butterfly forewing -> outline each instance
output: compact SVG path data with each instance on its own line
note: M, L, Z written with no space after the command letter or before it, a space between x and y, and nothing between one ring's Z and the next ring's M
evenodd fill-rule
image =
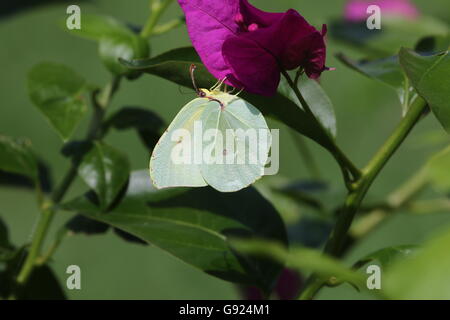
M150 175L156 188L177 187L185 186L188 187L199 187L207 185L200 172L199 162L195 161L194 142L194 131L194 127L197 120L201 119L209 103L209 99L197 98L192 101L182 108L160 139L155 148L151 157L150 164Z

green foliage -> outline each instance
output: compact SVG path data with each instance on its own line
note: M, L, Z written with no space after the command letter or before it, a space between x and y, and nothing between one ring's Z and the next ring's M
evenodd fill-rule
M38 166L37 161L30 147L30 140L16 139L6 136L0 135L0 170L25 176L35 182L38 180Z
M385 293L388 297L396 299L450 299L450 278L448 275L450 268L450 256L447 251L450 245L450 232L447 231L441 235L427 242L417 253L410 256L409 258L400 260L391 267L386 274L383 280L382 286Z
M334 278L351 283L358 286L362 286L365 282L364 277L361 273L349 269L333 258L325 255L321 252L317 250L298 246L292 247L288 250L283 246L278 243L271 241L259 240L235 240L232 242L234 247L241 251L256 255L270 258L281 263L285 263L288 267L296 269L302 272L307 271L315 272L324 278Z
M105 134L110 128L120 130L135 129L143 144L150 150L152 150L158 141L165 127L165 123L160 116L153 112L139 107L123 107L112 115L104 122L102 130Z
M99 55L103 63L110 72L117 75L125 75L132 76L118 61L119 58L128 60L133 59L146 58L149 54L149 47L147 41L143 38L136 34L124 24L111 17L96 15L83 15L83 28L68 31L75 35L88 39L97 41L99 44Z
M350 68L370 78L375 79L387 85L396 91L403 107L403 114L406 113L409 100L409 96L413 90L409 83L408 79L401 67L399 61L398 56L395 56L381 59L371 60L355 61L347 57L343 54L339 54L337 57L340 61Z
M336 121L333 104L326 93L321 86L316 80L310 79L307 77L303 77L299 79L298 88L314 114L332 138L336 138L337 132ZM279 91L284 95L297 104L301 109L302 107L300 102L294 93L284 80L280 86Z
M4 222L0 215L0 263L7 261L12 257L13 253L13 247L11 243L10 244L8 229L7 225Z
M427 164L425 168L426 173L428 178L433 185L436 189L444 194L448 194L450 190L450 146L449 146L431 158Z
M376 60L352 60L343 55L337 57L347 66L370 78L381 82L397 91L403 108L404 118L392 135L364 169L357 168L335 143L337 127L333 104L319 83L304 76L296 79L301 96L287 76L290 85L282 84L278 94L272 97L263 97L242 92L240 96L268 116L283 123L332 152L341 167L348 193L347 197L336 202L326 183L305 183L299 180L271 181L267 178L255 188L250 187L234 193L220 193L208 187L192 189L185 188L155 189L147 171L133 171L126 155L102 141L111 130L135 130L148 150L152 150L166 126L159 115L140 107L123 107L109 115L108 107L123 78L135 79L145 72L192 89L189 66L197 65L196 81L200 87L210 88L215 82L192 47L172 50L152 58L147 38L167 32L182 23L183 19L172 20L164 24L158 24L162 13L172 1L154 2L149 18L140 34L132 27L111 17L83 14L81 30L69 30L71 34L97 42L99 59L111 73L112 81L101 90L88 85L86 80L65 65L47 62L35 66L28 75L28 88L31 100L66 143L62 153L71 159L71 166L51 195L42 194L48 175L43 161L34 154L28 141L0 135L0 184L16 185L12 181L19 177L37 186L38 204L42 215L30 243L17 248L11 243L7 226L0 217L0 298L35 299L65 299L64 291L47 263L60 243L70 234L101 234L112 231L127 241L154 245L190 265L218 278L246 285L254 285L269 293L273 288L284 265L313 274L313 286L304 290L310 298L324 285L332 286L345 282L364 288L366 279L358 269L367 263L377 261L383 268L383 294L390 298L450 298L448 275L450 259L446 253L450 244L450 233L445 234L431 241L418 251L415 246L401 246L384 248L363 257L351 269L331 256L341 256L340 248L348 248L345 242L349 228L375 178L425 112L425 100L446 130L450 133L450 66L448 51L430 56L438 49L448 50L450 39L447 25L425 15L415 20L383 19L383 30L368 30L364 24L338 22L330 29L336 38L355 44ZM447 196L450 190L450 147L429 160L419 182L402 190L397 207L391 198L381 210L383 216L399 208L413 208L412 199L430 183ZM75 215L62 225L48 248L45 237L54 214L61 209L69 211ZM83 140L69 140L87 111L87 95L95 108L88 133ZM77 175L90 187L85 194L65 203L61 204ZM321 247L335 217L337 221L323 255L318 250L297 246L292 242ZM230 173L226 170L219 176L217 172L224 168L212 167L212 174L220 185ZM426 57L404 48L394 57L401 45L412 47ZM305 99L311 110L304 109L300 100ZM285 223L289 225L289 242Z
M408 257L415 253L418 249L418 247L413 245L403 245L401 246L389 247L378 250L367 255L359 260L354 264L354 268L358 269L368 263L375 261L379 262L384 271L387 269L395 262L399 259L403 259Z
M370 30L367 28L366 21L359 23L355 23L340 21L336 21L330 25L330 30L331 36L352 45L372 58L384 58L396 54L401 47L414 47L419 40L425 37L433 36L441 38L448 37L449 32L448 25L432 17L422 15L422 17L412 20L407 19L382 17L382 30Z
M64 140L66 140L70 137L87 110L86 100L83 96L86 89L86 84L85 80L71 69L61 64L47 62L36 65L30 72L28 76L28 87L31 100L34 104L42 113Z
M14 298L22 300L65 300L66 296L62 287L58 279L51 268L47 265L43 265L35 268L31 274L25 286L17 288L14 294Z
M102 209L107 208L116 198L126 182L127 182L130 170L130 165L126 156L122 154L122 152L104 143L95 142L89 152L85 154L78 169L78 173L86 184L95 191Z
M275 209L256 191L250 188L231 194L220 193L209 188L157 190L153 187L147 171L132 172L128 188L121 202L107 213L103 214L90 193L63 205L66 210L80 212L88 217L112 225L163 249L184 261L210 274L226 280L242 283L256 285L268 291L281 268L280 263L271 263L264 260L250 258L234 251L229 245L229 237L238 235L260 237L286 243L286 236L283 224Z
M402 48L399 55L400 62L412 84L420 95L426 100L437 118L445 129L450 133L450 57L448 51L430 56L422 56L410 50Z

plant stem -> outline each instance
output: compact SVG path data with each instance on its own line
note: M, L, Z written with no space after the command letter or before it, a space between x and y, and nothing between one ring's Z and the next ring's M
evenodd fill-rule
M388 196L387 201L380 206L374 209L353 224L349 232L353 239L358 239L372 231L393 212L405 207L409 207L414 199L428 186L429 183L424 167L421 170Z
M151 9L151 13L146 23L141 31L140 35L144 38L148 38L152 36L154 30L161 16L164 12L170 5L173 1L174 0L153 0L150 5Z
M16 280L17 284L22 285L26 282L34 267L36 259L40 252L45 235L54 215L54 210L47 208L42 213L31 245L26 259L18 275Z
M78 169L82 159L81 156L72 162L72 164L69 170L65 175L58 187L56 187L51 197L51 200L42 203L41 208L42 212L35 232L32 241L27 257L16 279L16 283L20 285L24 285L38 262L42 246L49 229L52 220L56 212L56 207L61 201L76 177ZM86 141L92 141L96 139L100 131L104 113L104 109L98 103L96 99L96 93L94 93L92 98L94 110L90 125L86 137ZM118 89L121 77L115 77L107 87L110 87L105 100L109 104L112 97Z
M334 228L331 233L324 250L324 253L334 256L338 256L343 246L353 219L359 208L368 190L379 173L401 144L421 117L426 106L425 101L419 97L410 107L409 111L399 124L392 134L382 146L369 163L364 169L361 177L355 185L355 189L349 192ZM321 278L314 273L308 280L304 290L300 296L300 299L312 299L324 284L326 279Z
M281 72L286 79L289 85L300 102L305 113L314 121L315 121L317 126L322 132L325 137L328 137L328 146L327 148L333 156L339 165L343 174L346 186L350 190L353 182L360 178L361 172L338 146L334 140L329 134L322 124L316 117L312 111L310 107L304 98L295 82L291 78L287 71L281 68Z

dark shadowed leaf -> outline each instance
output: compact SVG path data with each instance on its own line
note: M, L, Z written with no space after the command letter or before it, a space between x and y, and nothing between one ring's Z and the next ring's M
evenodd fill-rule
M412 84L419 94L425 99L437 118L449 134L450 132L450 57L448 51L434 55L428 56L422 56L408 49L402 48L399 55L401 64Z
M118 228L112 228L114 229L114 233L124 240L130 242L143 245L147 245L148 243L140 238L135 236L130 233L124 231Z
M130 170L130 165L127 157L118 150L103 143L97 142L93 144L91 149L83 158L78 170L80 176L88 186L94 190L100 203L100 207L104 209L113 203L113 202L124 186L128 179Z
M3 170L0 170L0 185L28 188L34 188L35 184L33 180L22 175L14 173L7 172ZM38 178L42 191L47 192L51 192L53 183L51 174L50 169L44 161L37 160L38 172Z
M160 138L162 131L165 127L164 120L155 113L147 109L136 107L124 107L110 117L105 123L103 129L105 132L111 127L120 130L135 129L146 147L150 150L152 150L154 146Z
M132 172L127 191L121 203L108 212L102 213L93 200L90 194L76 199L64 205L64 209L80 212L89 217L116 227L159 247L186 262L210 274L229 281L255 285L269 291L282 267L279 263L274 263L261 259L255 259L239 254L229 246L229 236L260 237L286 243L286 236L283 223L275 209L253 187L234 193L220 193L208 187L191 189L181 188L157 190L153 187L147 170Z
M66 298L65 294L57 278L52 270L49 266L45 265L43 266L39 266L34 268L25 286L18 289L15 293L15 298L22 300L65 300Z
M29 140L11 138L6 136L0 135L0 169L9 173L16 174L26 177L37 183L38 177L38 166L36 158L31 150L30 146L31 144Z
M10 244L9 237L8 228L6 224L3 220L1 216L0 217L0 263L8 260L12 257L14 248L11 243Z
M426 55L435 54L444 51L448 49L450 45L450 32L448 35L444 36L428 36L423 38L419 40L415 47L415 51L422 54Z
M72 140L67 143L62 147L61 152L63 156L73 159L73 160L80 159L88 152L90 151L92 147L92 143L88 141L84 140Z
M71 135L87 110L86 101L82 95L86 89L86 83L84 79L77 74L71 69L61 64L53 63L41 63L32 68L28 76L28 87L31 100L35 105L43 114L53 127L60 135L64 140L68 139Z
M111 227L107 224L87 217L80 214L77 214L67 222L65 226L60 230L61 234L65 233L74 234L82 234L90 236L93 235L105 234ZM114 233L124 240L127 241L140 244L146 244L148 243L136 237L131 234L117 228L113 228Z
M217 81L207 70L192 47L188 47L172 50L154 58L128 61L120 60L128 68L155 75L189 88L192 88L192 83L189 72L190 65L194 63L197 67L195 75L196 81L199 87L204 88L211 88ZM277 94L271 97L264 97L243 92L240 96L260 110L265 116L269 116L282 122L319 143L325 147L331 148L331 137L319 130L314 121L293 101L281 94Z
M398 246L385 248L378 250L366 256L358 261L354 264L354 268L358 269L370 262L376 261L379 262L384 272L388 268L395 262L399 259L403 259L410 256L410 255L415 254L418 249L418 246L412 245L404 245Z
M142 130L146 129L153 130L158 132L164 128L165 124L161 117L152 111L143 108L135 107L123 107L118 111L111 116L105 123L105 128L110 126L116 129L122 130L127 129L135 129Z
M96 220L91 219L79 214L78 214L72 218L66 223L65 228L69 231L76 234L80 233L88 235L92 235L105 233L109 229L109 225L103 223Z

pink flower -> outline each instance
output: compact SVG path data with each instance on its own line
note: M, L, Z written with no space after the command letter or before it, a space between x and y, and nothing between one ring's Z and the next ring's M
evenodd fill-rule
M368 5L376 5L380 7L382 15L398 16L410 19L414 19L418 17L419 13L416 7L408 0L349 0L346 5L345 10L345 18L347 21L356 22L363 21L367 19L369 15L367 12Z
M298 272L287 268L285 268L280 275L275 286L274 291L275 297L281 300L290 300L295 299L299 292L303 282L301 277ZM264 298L261 292L258 288L254 287L246 287L241 289L241 293L244 299L249 300L263 300Z
M326 31L326 26L320 32L312 26L297 12L291 9L284 13L272 13L261 11L253 6L246 0L178 0L186 16L186 21L189 35L194 46L207 69L218 79L226 79L226 83L238 88L243 88L250 92L263 95L271 95L276 92L280 79L280 68L289 70L302 67L310 78L318 78L325 69L326 48L324 38Z

